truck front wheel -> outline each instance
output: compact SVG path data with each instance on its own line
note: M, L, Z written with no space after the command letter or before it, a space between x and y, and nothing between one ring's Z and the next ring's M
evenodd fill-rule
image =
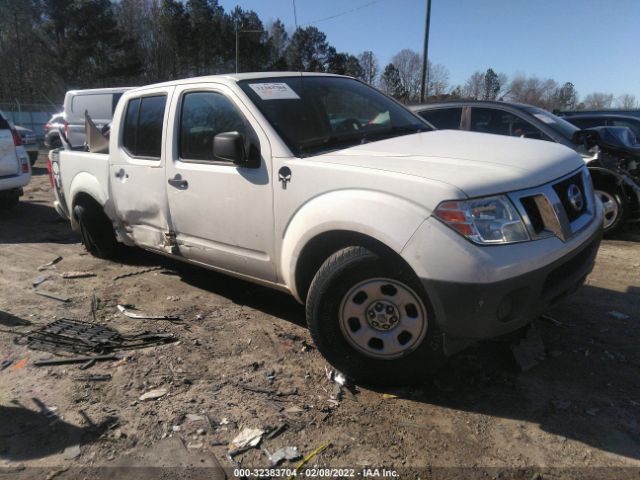
M82 242L89 253L99 258L108 259L113 259L117 257L120 250L111 221L97 204L88 203L74 206L74 213L78 221L80 227Z
M415 275L397 261L393 262L363 247L349 247L336 252L324 262L312 281L306 303L306 315L311 334L319 350L332 365L349 377L360 383L379 385L397 385L417 382L434 373L443 362L442 336L433 318L432 310L422 286Z

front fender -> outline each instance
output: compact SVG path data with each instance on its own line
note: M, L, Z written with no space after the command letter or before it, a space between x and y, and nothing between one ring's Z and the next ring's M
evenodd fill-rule
M280 261L280 272L281 280L290 290L296 298L300 300L295 283L297 264L303 249L308 242L320 234L333 231L351 231L374 238L393 250L400 253L415 231L431 212L422 206L386 193L366 190L341 190L320 195L311 199L296 211L288 223L283 233Z

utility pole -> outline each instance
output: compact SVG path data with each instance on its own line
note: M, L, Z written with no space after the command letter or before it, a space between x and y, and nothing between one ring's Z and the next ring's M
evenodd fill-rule
M426 0L426 16L425 27L424 42L423 53L422 72L421 79L420 102L424 104L425 98L425 89L427 98L428 96L428 58L428 51L429 35L430 27L431 5L431 0Z

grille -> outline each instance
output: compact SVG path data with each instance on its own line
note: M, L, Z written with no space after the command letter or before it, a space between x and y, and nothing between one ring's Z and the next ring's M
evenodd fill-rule
M524 197L520 200L528 216L533 228L535 233L538 234L542 233L545 229L544 222L537 205L536 206L535 197Z
M581 172L560 182L556 183L553 187L560 200L569 219L572 222L582 215L585 211L587 202ZM583 197L582 206L579 211L575 209L569 200L568 195L568 190L571 185L576 185L580 190Z

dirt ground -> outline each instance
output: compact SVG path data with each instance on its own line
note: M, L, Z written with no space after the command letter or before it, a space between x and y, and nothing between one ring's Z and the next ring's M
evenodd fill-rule
M535 323L544 341L547 359L524 373L518 367L505 341L482 342L454 357L435 380L418 388L378 392L355 386L335 401L335 385L326 377L327 364L314 347L304 324L304 308L284 294L136 250L121 263L105 262L85 254L78 237L55 212L42 154L20 205L0 216L0 359L14 362L0 373L0 478L94 478L95 468L130 464L132 458L143 458L150 465L211 467L207 478L233 474L233 467L270 468L266 452L294 445L303 456L330 442L330 446L311 459L306 466L355 469L320 476L367 476L368 468L384 468L408 478L640 478L640 231L629 230L618 239L603 241L594 271L581 291L549 313L562 324L539 320ZM123 352L127 360L102 362L84 371L73 365L37 367L32 362L52 355L14 344L16 336L59 318L92 321L91 305L94 294L99 302L95 321L128 334L152 331L172 332L179 342ZM268 429L286 425L279 435L230 460L227 456L229 442L245 427ZM117 311L116 304L134 304L141 312L179 315L183 322L129 319ZM67 304L33 294L32 282L42 274L50 278L36 288L71 298ZM156 400L139 400L143 393L162 387L168 392ZM95 277L63 280L62 272L91 271ZM110 381L77 381L77 376L112 374ZM147 478L196 478L197 474L177 469L174 474ZM60 255L64 259L49 271L39 272L38 267ZM114 280L116 276L152 267L162 269ZM299 462L286 460L280 467L291 468ZM616 318L611 311L623 313L629 318Z

